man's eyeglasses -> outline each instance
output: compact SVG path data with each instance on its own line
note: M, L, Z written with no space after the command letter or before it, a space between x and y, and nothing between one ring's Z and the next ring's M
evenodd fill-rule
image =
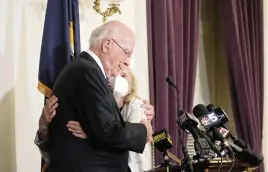
M127 57L131 58L131 56L129 52L127 51L121 46L113 39L112 40L117 46L123 50Z

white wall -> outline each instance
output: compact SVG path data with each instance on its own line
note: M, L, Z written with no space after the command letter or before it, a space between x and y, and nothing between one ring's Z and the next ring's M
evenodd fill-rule
M1 23L0 28L0 172L36 172L40 170L40 155L37 148L33 142L38 125L38 119L40 115L43 104L43 96L37 90L37 81L40 49L41 43L45 10L45 1L41 0L2 0L0 8L1 13L0 18ZM125 0L121 4L122 15L115 14L107 20L120 20L133 29L137 37L133 60L131 65L137 77L140 96L149 99L148 82L147 37L146 24L146 1ZM102 23L102 17L94 12L92 8L93 0L81 0L81 14L80 18L81 22L81 38L82 50L88 49L88 40L91 32L94 28ZM108 3L103 3L104 7Z

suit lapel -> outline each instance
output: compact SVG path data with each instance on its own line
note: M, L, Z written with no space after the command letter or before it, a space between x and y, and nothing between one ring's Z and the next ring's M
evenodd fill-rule
M88 60L92 62L97 66L98 66L98 68L102 74L102 71L98 64L97 63L91 56L91 55L84 51L79 55L79 56ZM107 87L109 87L109 89L110 95L113 96L113 99L116 106L116 109L118 113L119 118L123 125L125 124L119 108L113 95L113 91L109 86L108 84L108 80L107 83Z

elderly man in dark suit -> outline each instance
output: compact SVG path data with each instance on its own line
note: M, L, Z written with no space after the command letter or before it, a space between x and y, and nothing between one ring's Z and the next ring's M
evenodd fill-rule
M119 22L113 21L105 24L97 28L92 32L90 40L90 49L86 52L82 52L79 57L75 59L63 69L57 80L52 94L59 98L59 105L57 108L57 114L53 119L49 126L49 134L48 149L50 153L50 162L47 171L50 172L128 172L128 151L134 151L140 153L143 151L146 142L150 141L152 134L152 128L144 119L140 124L124 122L121 115L107 80L115 69L119 72L121 69L121 65L126 59L130 57L134 49L135 39L133 32L123 24ZM86 140L75 137L67 130L66 125L70 120L75 120L80 122L89 139Z

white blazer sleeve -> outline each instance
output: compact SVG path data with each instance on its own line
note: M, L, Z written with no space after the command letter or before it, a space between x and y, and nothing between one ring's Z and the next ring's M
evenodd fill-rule
M142 103L142 101L138 99L135 99L135 100L129 103L128 107L128 111L126 121L133 123L141 123L139 122L143 119L146 119L146 116L144 112L145 112L145 109L141 107Z
M152 168L152 150L151 143L147 143L145 147L144 152L141 154L129 151L129 166L132 172L141 172L149 170ZM145 109L141 107L142 103L143 103L142 100L138 99L134 99L129 103L125 105L122 111L122 113L124 120L133 123L141 123L139 122L143 119L146 119L145 110Z

